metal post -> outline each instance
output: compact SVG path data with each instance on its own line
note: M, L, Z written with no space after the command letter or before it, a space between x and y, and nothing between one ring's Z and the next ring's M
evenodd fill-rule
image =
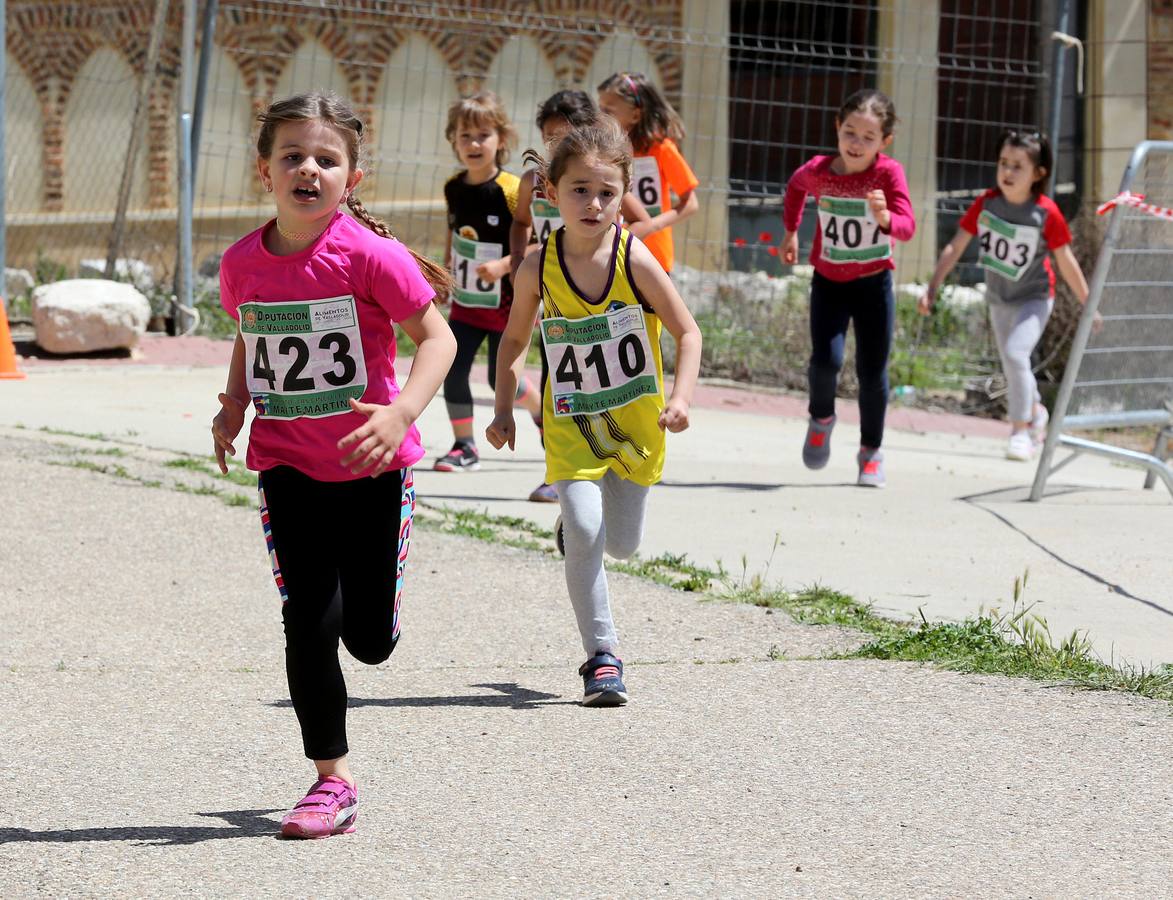
M1050 106L1050 117L1048 134L1053 150L1052 170L1047 179L1047 195L1053 196L1057 177L1062 105L1067 44L1052 39L1053 47L1053 58ZM1058 0L1059 9L1057 31L1066 35L1069 27L1071 0Z
M161 44L166 25L169 0L157 0L142 79L137 96L125 161L104 271L105 278L110 279L114 277L117 258L120 252L125 231L126 217L139 147L142 142L150 94L155 81Z
M194 43L196 0L184 0L182 30L177 148L178 178L178 217L176 289L176 306L174 313L177 334L187 331L193 299L192 270L192 178L191 151L192 117L192 71L194 56Z
M214 39L215 21L218 11L218 0L206 0L200 48L200 54L193 112L191 147L191 167L193 184L195 183L198 167L199 144L201 136L212 47Z

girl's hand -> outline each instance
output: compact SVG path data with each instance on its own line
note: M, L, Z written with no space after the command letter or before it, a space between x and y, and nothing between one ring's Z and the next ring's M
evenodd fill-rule
M222 474L228 474L228 469L225 457L225 452L235 457L236 451L232 443L243 427L245 414L248 404L225 393L221 393L217 396L222 408L212 421L211 430L213 438L215 455Z
M479 279L486 283L496 282L510 272L510 257L505 257L500 259L487 261L479 265L476 270L477 275Z
M508 444L510 450L515 450L516 424L512 412L497 414L486 430L486 437L495 449L501 449L504 445Z
M881 229L886 231L889 227L891 222L891 216L888 210L887 201L883 190L876 189L868 193L867 198L868 203L875 218Z
M341 458L341 465L349 468L354 475L369 474L372 479L390 468L396 453L412 424L411 419L399 410L394 402L389 405L365 403L351 398L349 402L353 410L367 417L367 422L345 436L337 444L338 451L343 451L353 446L352 451ZM366 472L373 467L373 471Z
M787 232L783 240L781 247L781 254L784 265L795 265L798 260L798 239L797 232Z
M1092 329L1093 334L1099 334L1102 330L1104 326L1104 319L1098 310L1093 314Z
M926 316L930 314L935 303L936 295L936 288L931 284L926 287L925 291L918 300L917 309L922 316Z
M661 429L674 433L682 432L689 427L689 405L686 401L676 398L672 398L667 402L658 419L658 424Z

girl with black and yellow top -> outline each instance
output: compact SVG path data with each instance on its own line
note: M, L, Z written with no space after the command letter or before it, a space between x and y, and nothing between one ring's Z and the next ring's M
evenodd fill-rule
M541 334L551 373L543 393L547 481L557 486L561 512L559 531L566 558L566 580L587 659L581 667L585 705L621 705L627 700L603 565L603 550L620 560L632 556L642 539L648 488L661 479L665 452L665 431L680 432L688 427L691 397L699 372L701 332L665 272L641 241L614 224L618 206L631 181L631 144L617 124L607 120L568 133L555 148L545 174L547 193L564 222L539 253L527 257L518 271L513 307L499 347L496 382L496 416L485 433L495 448L515 445L514 397L537 311L541 308ZM665 401L659 339L662 324L677 342L676 375L670 397Z
M455 439L452 449L435 461L433 469L444 472L475 470L480 464L473 434L473 400L468 378L477 352L487 338L489 347L489 383L494 384L496 355L500 338L508 320L514 292L510 277L509 235L518 198L519 177L502 170L516 136L499 96L487 90L452 104L445 133L464 169L443 186L448 214L446 255L455 281L449 323L457 342L457 354L444 383L444 396ZM540 396L529 379L523 378L517 388L517 398L540 426Z

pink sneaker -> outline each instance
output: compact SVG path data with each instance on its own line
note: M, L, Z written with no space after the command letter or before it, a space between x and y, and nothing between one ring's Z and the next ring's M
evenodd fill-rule
M337 834L354 832L357 818L357 795L355 789L343 779L330 775L315 781L307 794L281 821L281 836L288 838L319 838Z

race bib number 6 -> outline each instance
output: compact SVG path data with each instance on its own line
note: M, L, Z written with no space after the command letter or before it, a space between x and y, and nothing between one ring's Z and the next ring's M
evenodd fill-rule
M663 204L663 195L658 162L653 156L638 156L633 159L633 186L635 194L650 216L655 217L661 213Z
M821 236L821 255L823 260L833 263L859 263L888 259L892 256L890 236L881 229L866 200L851 198L821 197L818 203L819 224Z
M646 395L658 395L660 391L655 362L642 309L637 306L628 306L615 312L578 319L548 318L541 321L543 343L550 366L550 386L555 416L595 414L624 406Z
M281 303L246 302L240 306L240 331L245 344L247 385L258 416L275 419L320 418L350 412L348 400L360 398L365 390L367 376L354 297L347 296L327 300Z
M985 268L1015 282L1020 280L1033 261L1037 250L1039 238L1039 228L1034 226L1018 225L1007 222L984 209L978 219L978 229L980 250L979 263Z

